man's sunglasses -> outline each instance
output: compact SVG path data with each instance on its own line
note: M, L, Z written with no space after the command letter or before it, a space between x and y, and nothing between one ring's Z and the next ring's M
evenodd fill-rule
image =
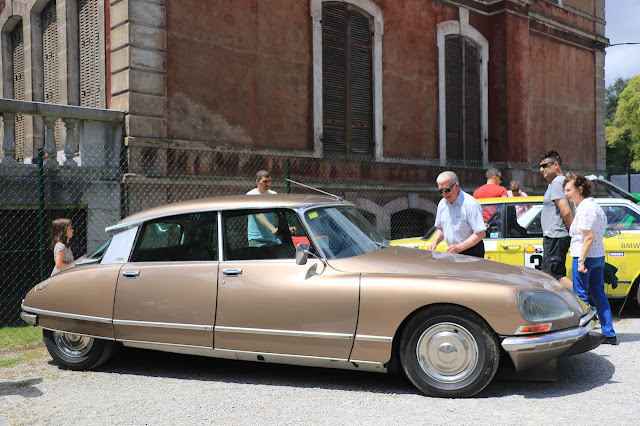
M447 193L451 192L452 188L456 185L454 184L448 188L438 189L438 191L440 194Z
M551 162L543 163L539 165L540 168L544 168L543 169L548 167L549 166L554 164L555 162L553 161Z

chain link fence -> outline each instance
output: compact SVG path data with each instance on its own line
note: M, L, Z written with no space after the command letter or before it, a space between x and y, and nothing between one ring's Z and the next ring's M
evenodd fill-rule
M76 258L99 247L107 238L105 227L113 225L125 216L151 207L184 200L246 193L255 186L255 173L261 169L270 170L273 180L272 189L280 193L310 193L311 189L289 182L286 178L339 196L355 204L364 215L385 237L392 239L424 235L434 223L437 204L440 199L435 181L438 174L445 170L454 170L458 175L462 189L470 193L485 183L486 165L479 163L443 163L438 160L421 160L402 158L390 158L380 161L357 157L335 157L313 158L301 153L273 155L248 151L141 147L129 147L122 151L102 149L92 156L92 152L81 152L73 166L43 158L33 164L0 165L0 328L0 347L10 346L34 340L40 334L38 328L26 327L19 316L21 301L29 289L50 275L54 265L49 235L52 220L63 217L71 219L75 233L70 245ZM508 187L510 180L518 180L522 189L530 195L542 195L547 185L540 174L537 163L491 163L502 172L502 184ZM569 165L564 170L585 173L595 173L592 167Z

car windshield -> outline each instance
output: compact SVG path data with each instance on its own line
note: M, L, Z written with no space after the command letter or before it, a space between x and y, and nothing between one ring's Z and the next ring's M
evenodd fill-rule
M328 260L355 256L364 254L390 246L387 240L353 207L341 206L339 207L316 208L305 211L303 217L312 237L321 251Z

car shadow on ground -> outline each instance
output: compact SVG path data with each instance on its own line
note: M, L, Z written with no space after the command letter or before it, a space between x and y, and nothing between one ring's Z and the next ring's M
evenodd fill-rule
M120 348L116 356L106 364L96 370L111 373L150 376L189 380L213 381L229 383L314 388L353 391L366 391L381 393L420 394L406 379L385 374L357 371L276 364L264 362L239 361L187 355L132 348Z
M210 358L122 347L116 357L98 370L104 372L190 380L213 381L229 383L328 389L333 390L357 391L387 394L421 394L407 379L385 374L334 369L329 369ZM535 381L514 379L504 380L499 372L495 379L476 398L502 397L517 395L532 399L558 397L586 392L602 386L611 381L616 368L605 355L588 352L583 354L557 359L556 381ZM619 339L622 344L640 340L640 333L619 334Z

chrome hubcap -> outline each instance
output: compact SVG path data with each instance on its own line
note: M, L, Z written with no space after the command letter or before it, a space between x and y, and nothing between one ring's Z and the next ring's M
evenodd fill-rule
M468 330L458 324L446 322L433 325L423 332L417 343L417 354L418 362L424 372L434 380L444 383L454 383L462 381L472 374L478 364L478 348L476 340Z
M94 339L92 337L82 336L70 333L54 332L54 340L58 348L66 355L70 357L81 357L86 355L90 350L93 344Z

